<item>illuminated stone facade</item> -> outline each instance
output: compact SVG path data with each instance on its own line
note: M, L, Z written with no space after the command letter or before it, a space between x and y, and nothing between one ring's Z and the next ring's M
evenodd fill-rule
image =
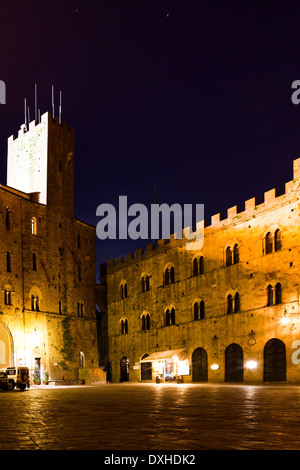
M236 206L229 209L226 218L222 219L219 213L213 216L210 225L205 224L204 247L198 252L185 250L185 241L172 239L167 243L163 240L118 260L112 260L102 267L102 280L107 290L108 351L109 373L112 381L127 380L133 381L154 380L160 374L162 380L182 372L184 382L200 381L217 382L300 382L300 365L298 360L296 340L300 340L299 323L300 201L300 159L294 161L293 180L285 184L285 194L277 195L275 188L265 193L263 202L259 203L253 198L246 201L244 210L240 212ZM141 362L145 356L159 353L148 362ZM170 350L173 359L164 360ZM183 362L178 356L178 351L184 355Z
M73 217L74 171L74 130L46 113L42 117L40 123L31 122L28 130L21 129L17 137L12 136L8 140L7 186L0 185L0 290L0 369L11 365L25 365L42 377L43 371L48 371L51 379L78 379L78 367L98 367L98 361L95 304L95 228Z

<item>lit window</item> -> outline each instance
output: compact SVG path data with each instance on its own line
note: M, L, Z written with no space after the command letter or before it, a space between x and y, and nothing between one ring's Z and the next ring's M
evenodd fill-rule
M5 305L11 305L11 292L9 290L5 290L4 293L4 301Z
M36 219L37 218L33 217L31 219L31 233L35 235L37 234L37 226Z
M39 297L34 295L32 295L31 298L31 310L34 311L39 311Z
M121 333L122 335L127 334L128 334L128 321L126 318L125 320L121 320Z

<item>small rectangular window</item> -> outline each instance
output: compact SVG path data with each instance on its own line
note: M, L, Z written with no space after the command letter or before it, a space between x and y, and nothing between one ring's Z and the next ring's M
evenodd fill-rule
M32 265L33 271L37 271L37 266L36 253L33 253L32 256Z
M7 251L6 254L6 264L7 272L11 272L11 255L9 251Z

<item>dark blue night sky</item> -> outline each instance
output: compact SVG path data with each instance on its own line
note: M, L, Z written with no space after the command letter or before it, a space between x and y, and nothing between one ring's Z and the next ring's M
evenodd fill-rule
M1 78L7 85L7 105L0 105L0 180L6 184L6 153L7 137L16 133L24 120L23 111L24 97L28 100L33 117L34 109L34 83L38 84L38 96L41 112L51 111L51 85L55 87L57 110L59 89L63 94L63 120L75 128L75 184L75 216L94 225L97 225L96 208L101 203L117 204L119 195L127 195L129 204L137 202L151 205L154 182L156 182L156 203L205 203L205 219L218 212L226 214L227 208L237 204L243 209L245 200L255 196L262 202L264 191L277 187L281 193L286 182L292 179L292 161L300 155L300 106L293 105L291 83L300 78L300 6L299 2L253 1L132 0L71 0L44 2L18 1L4 3L0 8ZM97 264L146 245L149 241L139 240L135 241L97 241Z

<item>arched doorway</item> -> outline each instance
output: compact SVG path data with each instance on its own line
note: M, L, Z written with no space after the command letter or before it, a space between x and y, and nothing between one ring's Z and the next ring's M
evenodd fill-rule
M242 348L238 344L232 343L226 348L225 353L225 382L243 382L243 352Z
M286 348L284 343L280 339L273 338L267 342L264 348L264 381L268 382L279 381L286 381Z
M195 349L192 355L192 381L195 382L199 382L208 381L208 366L207 355L206 350L200 347L196 349Z
M120 380L121 382L125 381L129 381L129 368L130 362L128 358L124 356L123 356L120 361Z
M7 367L12 366L12 340L10 332L6 326L2 323L0 321L0 369L4 369Z
M151 381L152 379L152 362L141 362L141 380L147 380ZM141 359L143 360L149 356L148 354L144 354Z

